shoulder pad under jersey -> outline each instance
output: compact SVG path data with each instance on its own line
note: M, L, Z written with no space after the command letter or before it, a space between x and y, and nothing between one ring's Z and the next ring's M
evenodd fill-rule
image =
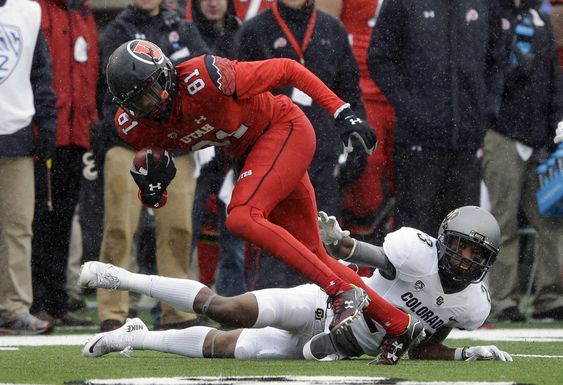
M211 79L217 88L227 96L232 96L235 92L235 69L234 64L231 60L213 55L206 55L204 60L207 71Z
M386 236L383 244L384 252L399 274L415 277L427 276L437 270L437 259L436 240L432 237L421 231L410 227L403 227L398 230L390 233Z

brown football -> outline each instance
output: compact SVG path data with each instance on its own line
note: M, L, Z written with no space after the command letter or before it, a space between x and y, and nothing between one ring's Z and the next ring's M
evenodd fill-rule
M136 153L133 160L133 164L136 170L143 174L147 173L147 155L148 151L152 151L155 164L159 163L165 151L164 149L157 147L146 148L142 149Z

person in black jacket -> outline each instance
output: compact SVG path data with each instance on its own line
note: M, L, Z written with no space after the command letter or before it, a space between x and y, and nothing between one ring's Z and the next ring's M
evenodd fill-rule
M554 319L563 321L563 289L561 283L559 258L563 252L559 238L563 231L563 220L541 216L538 209L535 194L538 189L538 180L535 170L541 160L547 158L553 147L553 137L558 123L563 121L563 77L548 16L541 11L541 0L502 0L505 31L510 52L509 62L505 70L506 74L502 102L498 118L484 138L484 180L488 189L492 213L498 220L503 235L498 260L492 271L490 283L493 311L498 321L525 321L525 316L518 307L522 296L518 274L519 247L518 214L520 209L537 234L535 238L537 266L534 282L536 293L533 303L532 318L538 320Z
M281 57L290 58L300 62L318 77L341 98L350 102L352 108L360 117L366 118L359 85L359 71L352 52L345 29L339 21L326 13L316 9L314 0L278 0L268 9L244 23L236 38L239 47L238 60L251 61ZM333 119L307 95L294 87L286 87L276 92L288 95L305 113L314 126L316 135L316 152L309 170L309 174L316 193L318 210L333 212L338 218L342 209L342 193L339 183L345 181L352 182L361 172L368 162L363 150L350 153L346 166L339 165L339 157L344 152L337 132L332 123ZM281 274L277 286L292 286L303 282L289 274ZM271 269L268 274L268 280L274 280ZM339 173L340 180L335 176Z
M104 157L103 177L104 181L104 231L99 260L109 262L125 267L129 266L133 237L137 228L142 207L137 199L132 199L137 193L137 187L128 172L135 152L118 138L113 120L117 108L112 102L110 94L106 91L103 106L103 133L97 135L104 143L97 143L98 152L97 157ZM134 39L145 39L157 44L170 59L176 63L208 52L208 48L193 24L181 18L179 13L163 6L161 0L132 0L132 4L123 10L105 29L102 47L101 67L105 79L105 67L112 52L124 42ZM175 153L178 176L168 189L170 200L166 206L155 212L156 232L156 261L159 274L171 277L186 278L188 274L189 255L192 233L191 215L196 181L193 176L194 161L190 154ZM99 316L102 330L111 330L120 326L128 316L129 305L128 296L99 289L97 295ZM196 321L194 316L177 311L166 304L162 304L162 315L158 326L163 329L189 326Z
M371 75L395 109L396 115L394 159L396 182L395 228L404 226L415 227L433 236L442 218L455 207L479 204L481 167L478 155L489 122L498 112L502 87L502 70L506 56L502 40L500 8L496 0L427 1L407 0L384 0L372 36L368 56L368 64Z

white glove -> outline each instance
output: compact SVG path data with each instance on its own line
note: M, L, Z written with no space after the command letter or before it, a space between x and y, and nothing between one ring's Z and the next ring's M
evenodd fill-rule
M328 216L324 211L318 211L318 222L320 234L322 240L325 245L336 245L345 237L349 236L350 232L346 230L342 230L335 216Z
M563 121L559 122L557 127L556 130L556 134L554 138L554 142L557 143L563 142Z
M512 362L513 360L509 353L502 351L493 345L489 346L478 346L461 348L457 348L454 356L456 360L474 361L479 360L496 360Z

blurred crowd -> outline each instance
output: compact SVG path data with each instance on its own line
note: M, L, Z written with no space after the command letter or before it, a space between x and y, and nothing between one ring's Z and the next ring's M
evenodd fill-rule
M435 238L441 219L456 206L481 205L497 218L502 232L501 251L489 277L493 321L563 321L563 218L540 215L535 199L539 184L535 168L555 151L554 134L563 117L563 0L464 0L456 2L401 0L131 0L121 8L104 9L105 2L89 0L0 0L0 281L0 334L46 334L58 326L94 326L94 321L80 313L92 293L76 287L80 264L95 259L139 272L177 278L194 277L226 297L265 287L288 287L304 282L303 278L260 249L229 233L225 225L230 194L238 176L220 146L191 153L172 150L178 173L168 189L168 204L159 210L144 208L137 198L137 188L128 171L135 152L118 137L113 118L117 109L105 83L105 65L114 49L133 38L154 41L175 64L206 53L243 61L284 57L298 61L316 75L375 130L379 143L372 155L345 152L331 118L309 95L294 87L278 88L303 110L316 129L316 152L309 170L319 209L336 216L354 238L380 245L387 233L403 226L418 228ZM96 290L99 326L102 331L114 330L138 312L139 300L125 291ZM205 317L180 312L160 302L151 309L156 331L208 323Z

